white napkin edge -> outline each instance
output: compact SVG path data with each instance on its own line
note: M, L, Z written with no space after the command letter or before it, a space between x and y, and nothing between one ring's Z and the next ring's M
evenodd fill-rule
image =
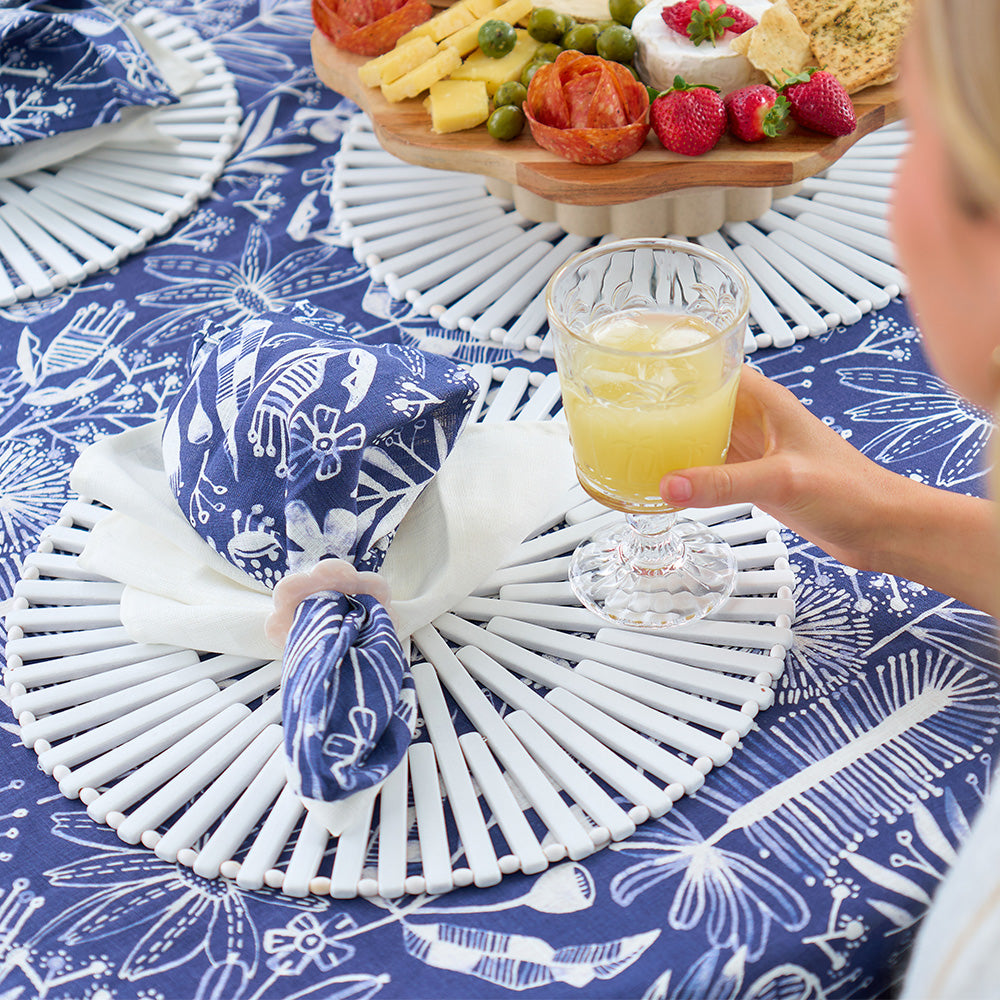
M193 565L203 565L206 572L222 578L222 582L243 590L248 589L271 598L269 588L231 563L208 545L183 515L171 490L162 460L161 440L166 421L158 420L97 440L81 453L71 470L70 487L81 496L99 502L113 510L91 532L83 553L79 556L81 567L104 575L102 553L107 543L105 537L118 530L134 532L139 544L148 535L150 544L161 545L173 558L190 560ZM127 578L118 581L133 586L141 581Z
M56 166L113 140L123 140L169 147L178 140L158 131L151 119L157 109L146 106L122 108L120 120L68 131L3 148L0 152L0 179L5 179Z
M333 837L339 837L348 830L369 819L375 799L388 778L377 784L355 792L343 799L331 802L299 796L300 800L310 815L322 825ZM289 782L293 779L289 768Z

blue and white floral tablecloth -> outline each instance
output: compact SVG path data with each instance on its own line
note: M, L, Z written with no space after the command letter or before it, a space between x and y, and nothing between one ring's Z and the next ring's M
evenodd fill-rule
M42 772L4 709L0 793L0 997L243 1000L317 998L567 997L664 998L862 998L883 995L895 978L913 932L989 787L1000 708L991 619L943 597L885 575L852 572L789 534L787 541L798 578L795 641L776 699L729 763L671 812L583 862L565 862L536 877L509 876L498 886L389 903L240 891L231 881L203 879L96 824ZM207 319L223 322L305 302L349 332L388 331L409 345L450 337L456 358L509 361L395 303L330 233L332 157L354 107L319 84L310 67L310 12L304 0L170 0L159 5L208 37L237 79L244 111L242 139L210 198L171 232L116 268L49 297L0 310L0 598L9 599L22 562L69 495L68 472L80 450L97 438L159 417L180 384L191 337ZM983 490L981 461L991 425L927 371L912 322L899 302L855 325L783 350L761 350L753 360L865 452L897 471L960 492Z

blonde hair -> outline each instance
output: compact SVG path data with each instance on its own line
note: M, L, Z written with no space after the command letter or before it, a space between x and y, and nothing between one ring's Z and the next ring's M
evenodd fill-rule
M1000 73L996 70L1000 55L1000 5L994 0L916 0L917 15L913 31L922 56L920 62L928 75L932 97L937 106L937 118L948 145L958 176L960 199L963 205L978 212L1000 217Z

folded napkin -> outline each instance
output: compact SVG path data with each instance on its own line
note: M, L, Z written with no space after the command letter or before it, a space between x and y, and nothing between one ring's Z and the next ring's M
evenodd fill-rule
M149 425L97 443L83 454L73 471L73 489L110 505L115 512L96 527L82 558L88 568L124 582L123 619L136 641L168 642L200 649L269 657L282 655L263 628L272 608L271 589L278 580L336 557L361 570L379 569L392 588L396 628L378 597L326 592L300 603L284 649L282 701L290 779L335 834L343 829L359 800L373 793L403 755L412 735L414 700L401 640L471 591L542 518L574 476L565 432L557 423L485 425L468 428L446 462L474 391L467 372L441 359L400 347L362 347L352 340L321 336L284 316L248 322L222 340L204 359L170 415L160 448L161 425ZM511 476L512 468L539 470L529 478Z
M86 3L45 7L0 1L0 84L13 101L0 109L0 179L16 177L55 166L109 142L140 144L149 149L168 149L177 144L176 136L158 127L157 116L161 105L173 102L193 89L205 74L131 21L115 22L105 9ZM67 51L52 43L52 36L68 30L67 23L79 34L70 48L87 49L69 74L70 80L59 83L58 94L48 94L42 85L60 81L60 68L52 63L66 58ZM45 44L33 49L34 38L22 38L31 27ZM106 103L103 94L112 96Z
M0 8L0 91L5 96L0 116L0 146L16 144L116 121L126 107L166 105L178 99L140 44L115 14L101 4L79 0L32 0L26 3Z

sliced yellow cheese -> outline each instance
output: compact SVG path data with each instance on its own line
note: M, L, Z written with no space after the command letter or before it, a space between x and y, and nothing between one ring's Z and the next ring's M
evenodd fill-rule
M447 45L456 49L464 57L478 47L478 32L481 26L489 20L494 19L502 20L514 24L530 15L533 5L533 0L505 0L507 1L467 26L448 36L446 40Z
M454 48L447 46L439 49L430 59L391 82L382 85L381 90L387 101L394 102L416 97L433 84L454 72L461 64L461 57Z
M439 41L473 22L477 16L465 4L449 7L423 24L426 28L426 33L436 41ZM417 26L413 31L418 32L422 26Z
M611 19L608 0L545 0L545 6L559 13L563 13L578 21L599 21Z
M358 68L358 74L362 83L369 87L375 87L392 82L414 69L434 55L438 46L429 36L423 35L398 45L389 51L366 62Z
M500 6L503 0L468 0L468 6L471 11L477 18L489 15L491 11Z
M480 51L474 52L466 58L461 66L450 75L453 80L482 80L486 85L488 95L492 97L500 85L507 81L519 79L523 69L531 60L541 43L531 37L525 29L516 29L517 40L513 49L505 56L498 58L490 58Z
M439 81L431 85L427 105L431 115L431 128L436 133L447 133L475 127L485 121L489 115L489 100L485 83L477 80L460 80L451 79Z
M438 41L468 24L481 15L481 11L473 9L473 5L480 5L484 0L457 0L459 1L439 12L426 21L416 26L400 39L400 43L404 42L421 35L429 35L433 40Z

